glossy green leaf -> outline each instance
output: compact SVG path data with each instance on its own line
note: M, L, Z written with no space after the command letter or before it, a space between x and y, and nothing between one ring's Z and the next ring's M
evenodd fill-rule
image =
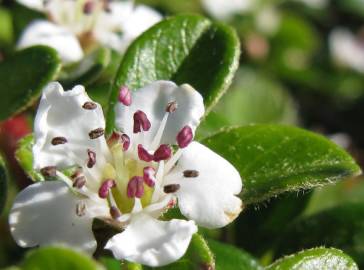
M0 214L2 213L6 201L7 195L7 174L5 164L3 159L0 155Z
M188 83L200 92L204 98L205 106L208 112L218 100L230 84L238 65L240 50L239 41L234 30L227 26L218 23L214 23L203 17L195 15L180 15L165 20L151 28L143 34L130 46L125 55L117 73L109 101L108 122L108 131L112 130L114 121L114 107L117 100L118 90L121 85L126 85L132 89L137 89L156 80L171 80L179 84Z
M16 159L21 167L24 171L29 177L31 179L34 181L43 181L44 177L33 169L33 157L32 148L34 144L34 138L33 134L30 134L21 139L18 143L18 145L15 154Z
M276 125L253 125L244 127L233 128L222 131L202 141L206 145L230 161L238 170L242 176L244 188L242 194L243 201L247 204L261 202L284 192L307 189L335 182L349 176L360 174L360 169L351 156L335 144L322 136L295 127Z
M233 246L221 243L213 240L209 240L208 243L210 248L215 256L216 270L262 270L263 268L254 257L247 253Z
M61 65L59 57L55 50L45 46L34 46L18 52L13 56L8 58L0 63L0 93L1 97L0 102L0 120L3 120L23 110L34 102L40 95L42 88L50 81L54 79Z
M359 269L354 261L347 255L341 251L333 248L314 248L316 249L305 250L296 254L285 257L275 262L271 265L264 269L269 270L321 270L325 269L329 270L357 270Z
M111 59L111 53L110 49L104 48L102 47L89 54L79 62L68 67L64 68L60 77L61 83L65 88L71 88L76 85L79 84L86 86L96 81L109 64Z
M45 247L29 252L21 266L21 270L39 270L43 269L52 270L63 270L67 269L78 270L100 270L105 269L95 261L85 254L61 247Z
M277 249L277 255L295 252L303 248L310 248L323 245L324 246L333 247L341 249L352 257L358 264L361 268L364 267L364 252L363 248L364 238L364 202L359 203L348 203L328 209L308 217L303 217L292 224L282 232L280 244Z

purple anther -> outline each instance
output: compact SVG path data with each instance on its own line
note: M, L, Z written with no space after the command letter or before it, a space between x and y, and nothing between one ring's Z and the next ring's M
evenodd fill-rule
M100 187L98 192L99 196L99 197L104 199L108 197L110 190L110 189L115 187L116 185L116 184L115 180L111 179L108 179L104 181Z
M172 150L170 146L165 144L161 144L158 149L154 152L154 161L158 162L162 160L166 160L170 158L172 154Z
M133 176L129 181L127 188L127 196L130 198L136 198L134 197L140 198L143 196L144 192L144 187L143 183L144 181L143 177L139 176Z
M177 143L180 148L184 148L186 147L192 142L193 138L193 134L192 130L190 126L187 125L183 127L177 135L176 140L177 138Z
M147 131L150 129L151 125L150 121L148 119L146 114L142 111L139 110L135 112L133 117L134 121L133 131L134 133L138 133L142 131Z
M155 174L156 172L154 168L149 166L143 169L143 175L144 183L150 187L154 187L156 181Z

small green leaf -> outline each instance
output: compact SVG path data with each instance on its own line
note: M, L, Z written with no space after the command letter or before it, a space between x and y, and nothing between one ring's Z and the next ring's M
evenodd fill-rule
M0 63L0 93L1 97L0 102L0 120L3 120L23 110L34 102L39 96L43 87L54 78L61 66L59 57L55 50L45 46L34 46L18 52L13 56L8 58Z
M275 262L271 265L266 268L266 270L321 270L325 269L329 270L357 270L359 269L355 262L347 255L341 251L333 248L314 248L316 249L305 250L296 254L285 257Z
M33 134L30 134L21 139L18 143L18 146L15 153L15 156L19 164L26 174L34 181L44 181L44 177L33 169L33 157L32 148L34 144L34 138Z
M114 107L117 101L118 90L121 85L125 85L134 90L144 86L149 83L158 80L171 80L179 84L188 83L200 92L204 98L206 110L209 111L228 87L238 66L240 50L239 41L234 30L227 26L218 23L214 23L203 17L195 15L179 15L165 20L151 28L139 37L128 49L123 59L116 76L109 102L108 122L108 131L113 130L114 120Z
M42 269L53 270L63 270L67 269L78 270L100 270L104 269L103 267L86 255L82 253L78 252L62 247L46 247L35 250L29 252L21 266L21 270L38 270Z
M284 254L288 254L304 248L310 248L321 245L333 247L341 249L352 257L358 264L361 268L364 267L364 251L363 247L364 239L364 202L359 203L347 203L318 213L308 217L303 217L292 224L281 233L280 242L276 250L277 255Z
M233 246L221 243L213 240L209 240L208 243L210 248L215 256L216 266L216 270L261 270L264 268L259 265L258 261L249 254Z
M335 182L349 176L360 174L360 169L351 156L334 143L322 136L298 128L278 125L253 125L224 130L202 141L206 145L230 161L240 172L244 186L242 194L243 201L247 204L261 202L284 192L311 188Z
M111 57L111 53L110 49L104 48L102 47L89 54L79 62L63 69L60 77L61 83L65 88L71 88L78 84L84 85L88 85L96 81L108 65L110 62Z
M5 164L3 159L0 155L0 214L2 213L6 201L7 195L7 174Z

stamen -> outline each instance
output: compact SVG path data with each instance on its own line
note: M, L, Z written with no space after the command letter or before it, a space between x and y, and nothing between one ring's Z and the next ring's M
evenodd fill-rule
M110 190L111 189L117 186L115 180L111 179L108 179L104 181L100 187L98 192L99 196L99 197L104 199L108 197Z
M129 149L130 145L130 139L128 135L117 131L113 131L112 135L108 138L107 143L108 141L109 146L117 143L121 143L123 147L123 151L127 151Z
M183 176L187 178L194 178L199 176L199 172L196 170L186 170L183 172Z
M54 145L64 144L67 143L67 139L64 137L55 137L51 140L51 144Z
M180 189L180 185L178 184L172 184L164 186L164 189L163 189L165 193L174 193L178 191Z
M126 151L129 149L130 145L130 139L128 135L126 134L122 134L121 137L122 142L123 146L123 150Z
M95 139L104 135L104 129L102 128L97 128L97 129L90 131L89 134L90 139Z
M47 178L48 177L55 177L56 175L56 167L54 166L47 166L43 168L40 171L43 176Z
M176 101L171 101L173 102L169 102L166 107L166 112L161 122L158 130L153 140L151 145L151 149L155 149L160 143L164 130L166 126L169 114L175 112L178 106L178 105Z
M148 162L152 161L154 158L154 156L147 151L141 144L138 144L138 155L139 159L143 161Z
M80 217L84 216L86 213L86 204L83 202L79 202L78 204L77 202L76 209L76 215Z
M173 102L169 102L166 107L166 112L171 113L175 112L178 107L178 105L176 101L171 101Z
M97 108L97 104L93 102L89 101L87 102L85 102L82 107L83 109L88 110L93 110Z
M150 187L154 187L155 185L156 179L155 175L156 171L155 170L153 167L148 166L143 169L143 175L144 183Z
M150 129L151 125L151 124L147 117L145 113L139 110L135 112L133 117L134 121L134 125L133 130L134 133L138 133L142 131L140 130L147 131Z
M122 214L121 214L120 210L116 207L115 206L111 206L110 209L110 214L112 218L116 220L121 217Z
M161 144L158 149L154 152L154 156L153 160L157 162L161 161L162 160L166 160L170 158L172 154L172 150L171 150L170 146L169 146L165 144Z
M94 10L95 6L95 3L91 0L90 0L86 2L83 7L83 13L87 15L91 14Z
M181 148L185 148L186 147L192 142L193 138L193 134L192 130L190 126L186 125L181 130L177 135L176 139L177 139L178 146Z
M119 91L119 95L118 98L119 102L126 106L130 106L132 102L131 92L130 91L126 86L122 86Z
M144 181L143 177L138 176L134 176L134 177L130 179L127 188L127 196L130 198L141 198L144 194L144 187L143 183Z
M81 189L86 183L86 178L83 174L82 172L78 171L76 171L71 177L71 178L73 181L73 187L76 188Z
M93 151L89 149L87 149L88 158L87 165L88 168L92 168L96 163L96 153Z

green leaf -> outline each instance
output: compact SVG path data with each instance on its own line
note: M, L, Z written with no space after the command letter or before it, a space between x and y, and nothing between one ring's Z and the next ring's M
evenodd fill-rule
M15 157L21 167L28 176L34 181L44 181L44 177L33 169L33 157L32 148L34 144L34 138L33 134L30 134L21 139L18 143L18 144L17 148L15 152Z
M206 145L230 161L240 172L244 186L242 194L243 201L247 204L261 202L284 192L311 188L335 182L349 176L360 174L360 169L351 156L334 143L322 136L295 127L276 125L253 125L244 127L233 128L222 131L202 141Z
M323 245L341 249L352 257L358 264L360 268L364 267L364 252L363 248L364 238L364 202L359 203L347 203L318 213L308 217L303 217L292 224L284 230L281 234L280 242L276 250L276 255L284 254L288 254L304 248L310 248Z
M105 48L101 47L88 55L77 63L65 68L62 70L63 74L62 73L60 79L62 85L66 88L71 88L78 84L84 85L86 86L96 81L109 64L111 59L111 53L110 49Z
M8 58L0 63L0 93L1 97L0 102L0 120L3 120L23 110L34 102L40 95L42 88L50 81L54 78L61 66L59 57L55 50L45 46L34 46L18 52L13 56Z
M247 253L233 246L221 243L213 240L209 240L208 243L210 248L215 256L216 266L216 270L262 270L263 268L254 257Z
M341 251L333 248L314 248L316 249L305 250L296 254L285 257L277 261L271 265L266 268L266 270L320 270L324 269L337 270L357 270L359 269L354 261L347 255Z
M78 252L62 247L45 247L29 252L21 266L21 270L39 270L43 269L52 270L63 270L67 269L78 270L100 270L105 269L93 260L88 256L82 253Z
M227 26L218 23L214 23L203 17L195 15L180 15L165 20L151 28L139 37L128 49L123 59L116 76L110 98L107 123L109 132L113 129L114 121L114 107L117 101L118 90L121 85L125 85L134 90L156 80L171 80L179 84L188 83L200 92L204 98L206 110L209 111L228 87L238 66L240 50L239 41L234 30Z
M1 214L4 208L7 196L7 174L5 164L3 159L0 155L0 214Z
M3 8L0 8L0 47L7 46L5 45L10 45L13 41L13 30L12 17L10 13L7 9Z

